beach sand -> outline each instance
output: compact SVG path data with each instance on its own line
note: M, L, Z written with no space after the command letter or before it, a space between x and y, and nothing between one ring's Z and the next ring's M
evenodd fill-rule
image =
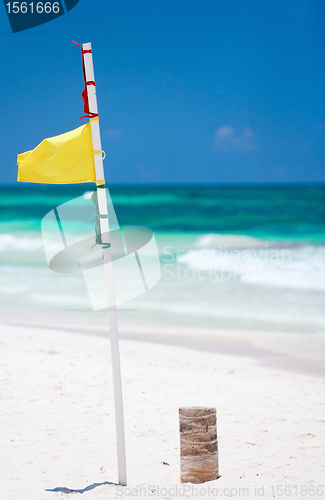
M254 356L225 353L206 352L177 346L122 339L120 343L126 434L128 487L116 487L117 476L113 390L109 338L60 330L0 324L1 358L1 377L0 500L42 500L62 498L102 499L129 498L220 498L325 498L325 433L325 378L285 371L278 366L265 366ZM220 479L201 485L181 484L179 470L178 406L207 406L217 407Z

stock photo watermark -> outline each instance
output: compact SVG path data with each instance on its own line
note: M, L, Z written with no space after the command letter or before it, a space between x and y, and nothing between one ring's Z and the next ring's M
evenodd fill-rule
M173 252L173 246L165 246L163 250L162 265L162 277L166 280L192 280L196 279L203 280L216 280L222 283L231 280L243 279L246 281L273 281L277 279L279 274L279 267L283 264L287 264L291 262L291 251L288 249L268 249L267 247L260 249L247 249L243 250L233 249L228 249L227 246L219 245L219 248L211 249L203 249L180 250Z
M181 497L185 496L190 497L192 496L205 498L214 497L229 497L252 498L259 498L263 497L267 494L271 494L273 497L280 498L298 497L315 498L323 497L325 493L325 485L306 485L286 484L266 485L256 485L253 487L232 487L218 488L213 486L197 485L191 484L162 486L160 485L150 485L146 487L130 487L116 486L116 496L121 497Z
M67 13L71 10L78 4L79 0L65 0L29 1L10 1L4 0L5 5L10 25L13 33L23 31L49 22Z

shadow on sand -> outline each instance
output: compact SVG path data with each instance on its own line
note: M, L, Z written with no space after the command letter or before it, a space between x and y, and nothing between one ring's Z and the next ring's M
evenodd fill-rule
M99 483L94 483L82 489L72 489L65 487L57 487L53 489L46 489L46 491L51 492L59 492L68 493L78 493L82 494L83 493L94 489L99 486L106 485L116 485L118 484L106 481L105 482Z

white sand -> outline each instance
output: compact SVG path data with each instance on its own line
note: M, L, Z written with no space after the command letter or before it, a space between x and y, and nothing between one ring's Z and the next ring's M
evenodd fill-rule
M133 341L120 341L124 397L127 452L128 488L116 488L117 475L114 412L109 339L60 331L1 325L1 375L0 500L43 500L61 498L103 499L136 497L165 498L274 498L325 498L325 486L314 493L314 487L325 484L325 431L325 379L293 374L259 366L250 358L197 352L181 348ZM221 479L202 485L180 485L179 474L178 406L210 405L217 407L220 473ZM281 485L288 487L281 495Z

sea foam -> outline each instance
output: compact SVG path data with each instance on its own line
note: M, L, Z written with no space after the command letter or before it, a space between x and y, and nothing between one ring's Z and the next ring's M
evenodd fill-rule
M181 254L177 258L178 262L183 263L195 269L209 272L221 270L223 280L237 279L243 282L277 287L305 289L325 291L325 246L273 247L266 246L263 248L229 249L225 246L220 245L219 248L209 248L193 249Z

